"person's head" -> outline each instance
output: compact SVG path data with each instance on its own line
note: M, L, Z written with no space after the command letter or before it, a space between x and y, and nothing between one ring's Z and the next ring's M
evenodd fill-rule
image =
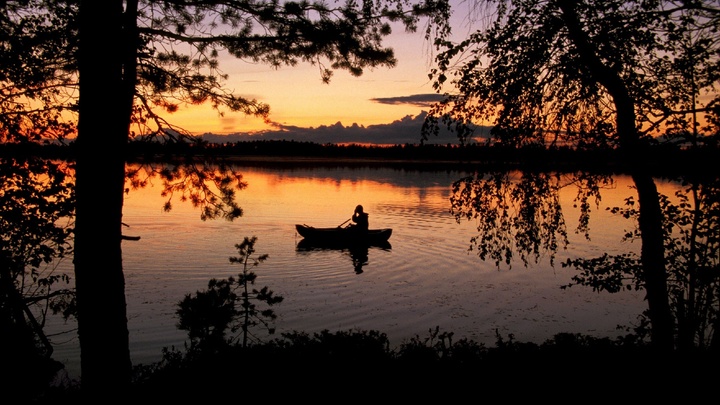
M355 209L355 212L358 213L363 213L363 206L361 205L357 205Z

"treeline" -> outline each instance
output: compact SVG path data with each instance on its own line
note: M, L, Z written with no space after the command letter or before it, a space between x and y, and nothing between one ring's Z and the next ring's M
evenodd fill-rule
M480 165L503 168L513 167L546 170L567 170L586 169L623 172L623 163L629 158L642 161L646 167L659 174L682 172L717 172L716 163L720 158L720 149L716 146L685 148L670 144L657 144L649 146L646 155L627 157L615 149L598 147L583 149L560 146L549 147L529 146L519 148L501 145L469 144L431 144L369 145L352 144L346 145L293 141L241 141L229 143L211 143L199 140L192 142L131 141L126 152L128 161L170 161L189 158L206 158L227 159L235 163L264 164L274 165L285 164L299 165L344 164L373 164L414 166L459 165ZM65 144L51 143L0 144L0 156L39 156L63 159L74 159L74 143Z

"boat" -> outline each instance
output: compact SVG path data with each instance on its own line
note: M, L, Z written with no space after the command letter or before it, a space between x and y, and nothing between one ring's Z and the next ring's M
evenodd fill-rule
M381 246L387 245L392 232L392 228L375 229L371 229L365 232L356 230L351 227L318 228L303 224L296 224L297 233L303 237L307 245L321 246L322 245L346 245L350 246L354 245Z

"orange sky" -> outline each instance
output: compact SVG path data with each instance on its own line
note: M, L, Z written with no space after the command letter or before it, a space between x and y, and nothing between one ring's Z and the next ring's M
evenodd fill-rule
M365 71L361 77L355 77L344 71L336 71L329 84L322 83L319 68L303 62L297 66L273 69L266 65L244 61L229 57L222 59L220 69L229 76L226 87L241 96L259 101L270 105L270 120L283 126L309 128L332 125L339 123L347 127L357 124L364 127L389 124L408 116L415 116L428 109L412 104L391 104L372 101L381 98L394 99L414 95L435 94L428 73L434 65L432 44L425 41L422 22L417 33L408 33L400 26L396 27L391 35L385 39L385 44L394 48L397 64L394 68L383 67ZM265 124L262 120L239 113L227 113L222 117L208 105L201 105L184 108L167 118L174 124L196 135L208 133L219 134L250 133L278 128ZM461 0L451 0L453 7L452 28L456 40L465 39L472 30L468 23L468 16L477 16L476 12L470 11L474 3Z
M427 74L430 66L429 45L424 42L421 33L409 34L397 33L395 42L407 44L401 49L395 48L398 62L395 68L381 68L365 72L361 77L354 77L344 71L337 71L329 84L322 84L318 67L303 65L275 70L263 65L250 64L242 61L229 59L222 62L221 67L230 76L226 87L247 98L253 98L270 105L270 120L286 125L313 127L341 122L345 125L357 124L366 125L388 123L407 115L416 115L421 111L417 106L405 105L386 105L373 102L372 98L407 96L414 94L433 93ZM222 117L208 106L194 106L180 111L171 116L172 122L196 134L208 132L219 134L254 131L268 128L261 120L238 113L228 113Z
M391 105L372 102L372 98L390 98L434 93L428 74L433 62L432 45L425 41L422 23L416 33L407 33L399 26L384 42L394 49L398 63L393 69L384 67L365 71L361 77L355 77L344 71L336 71L330 83L323 85L318 67L306 63L293 67L286 67L276 70L265 65L246 62L229 57L221 62L221 69L230 76L226 87L247 98L253 98L270 105L270 120L287 126L314 127L340 122L346 126L356 123L363 126L389 123L408 115L416 116L423 109L414 105ZM169 117L173 123L195 134L211 133L220 134L252 132L270 128L260 120L237 113L227 114L221 117L208 106L193 106L182 110ZM454 32L466 34L462 21L467 16L467 5L461 5L455 10L457 23L453 28Z

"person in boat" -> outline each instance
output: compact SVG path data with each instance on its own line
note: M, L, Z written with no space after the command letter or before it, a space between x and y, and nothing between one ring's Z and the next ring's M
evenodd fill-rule
M369 218L368 220L369 214L365 213L362 205L357 205L354 211L352 218L351 218L354 224L350 224L352 229L358 231L367 231L369 228Z

